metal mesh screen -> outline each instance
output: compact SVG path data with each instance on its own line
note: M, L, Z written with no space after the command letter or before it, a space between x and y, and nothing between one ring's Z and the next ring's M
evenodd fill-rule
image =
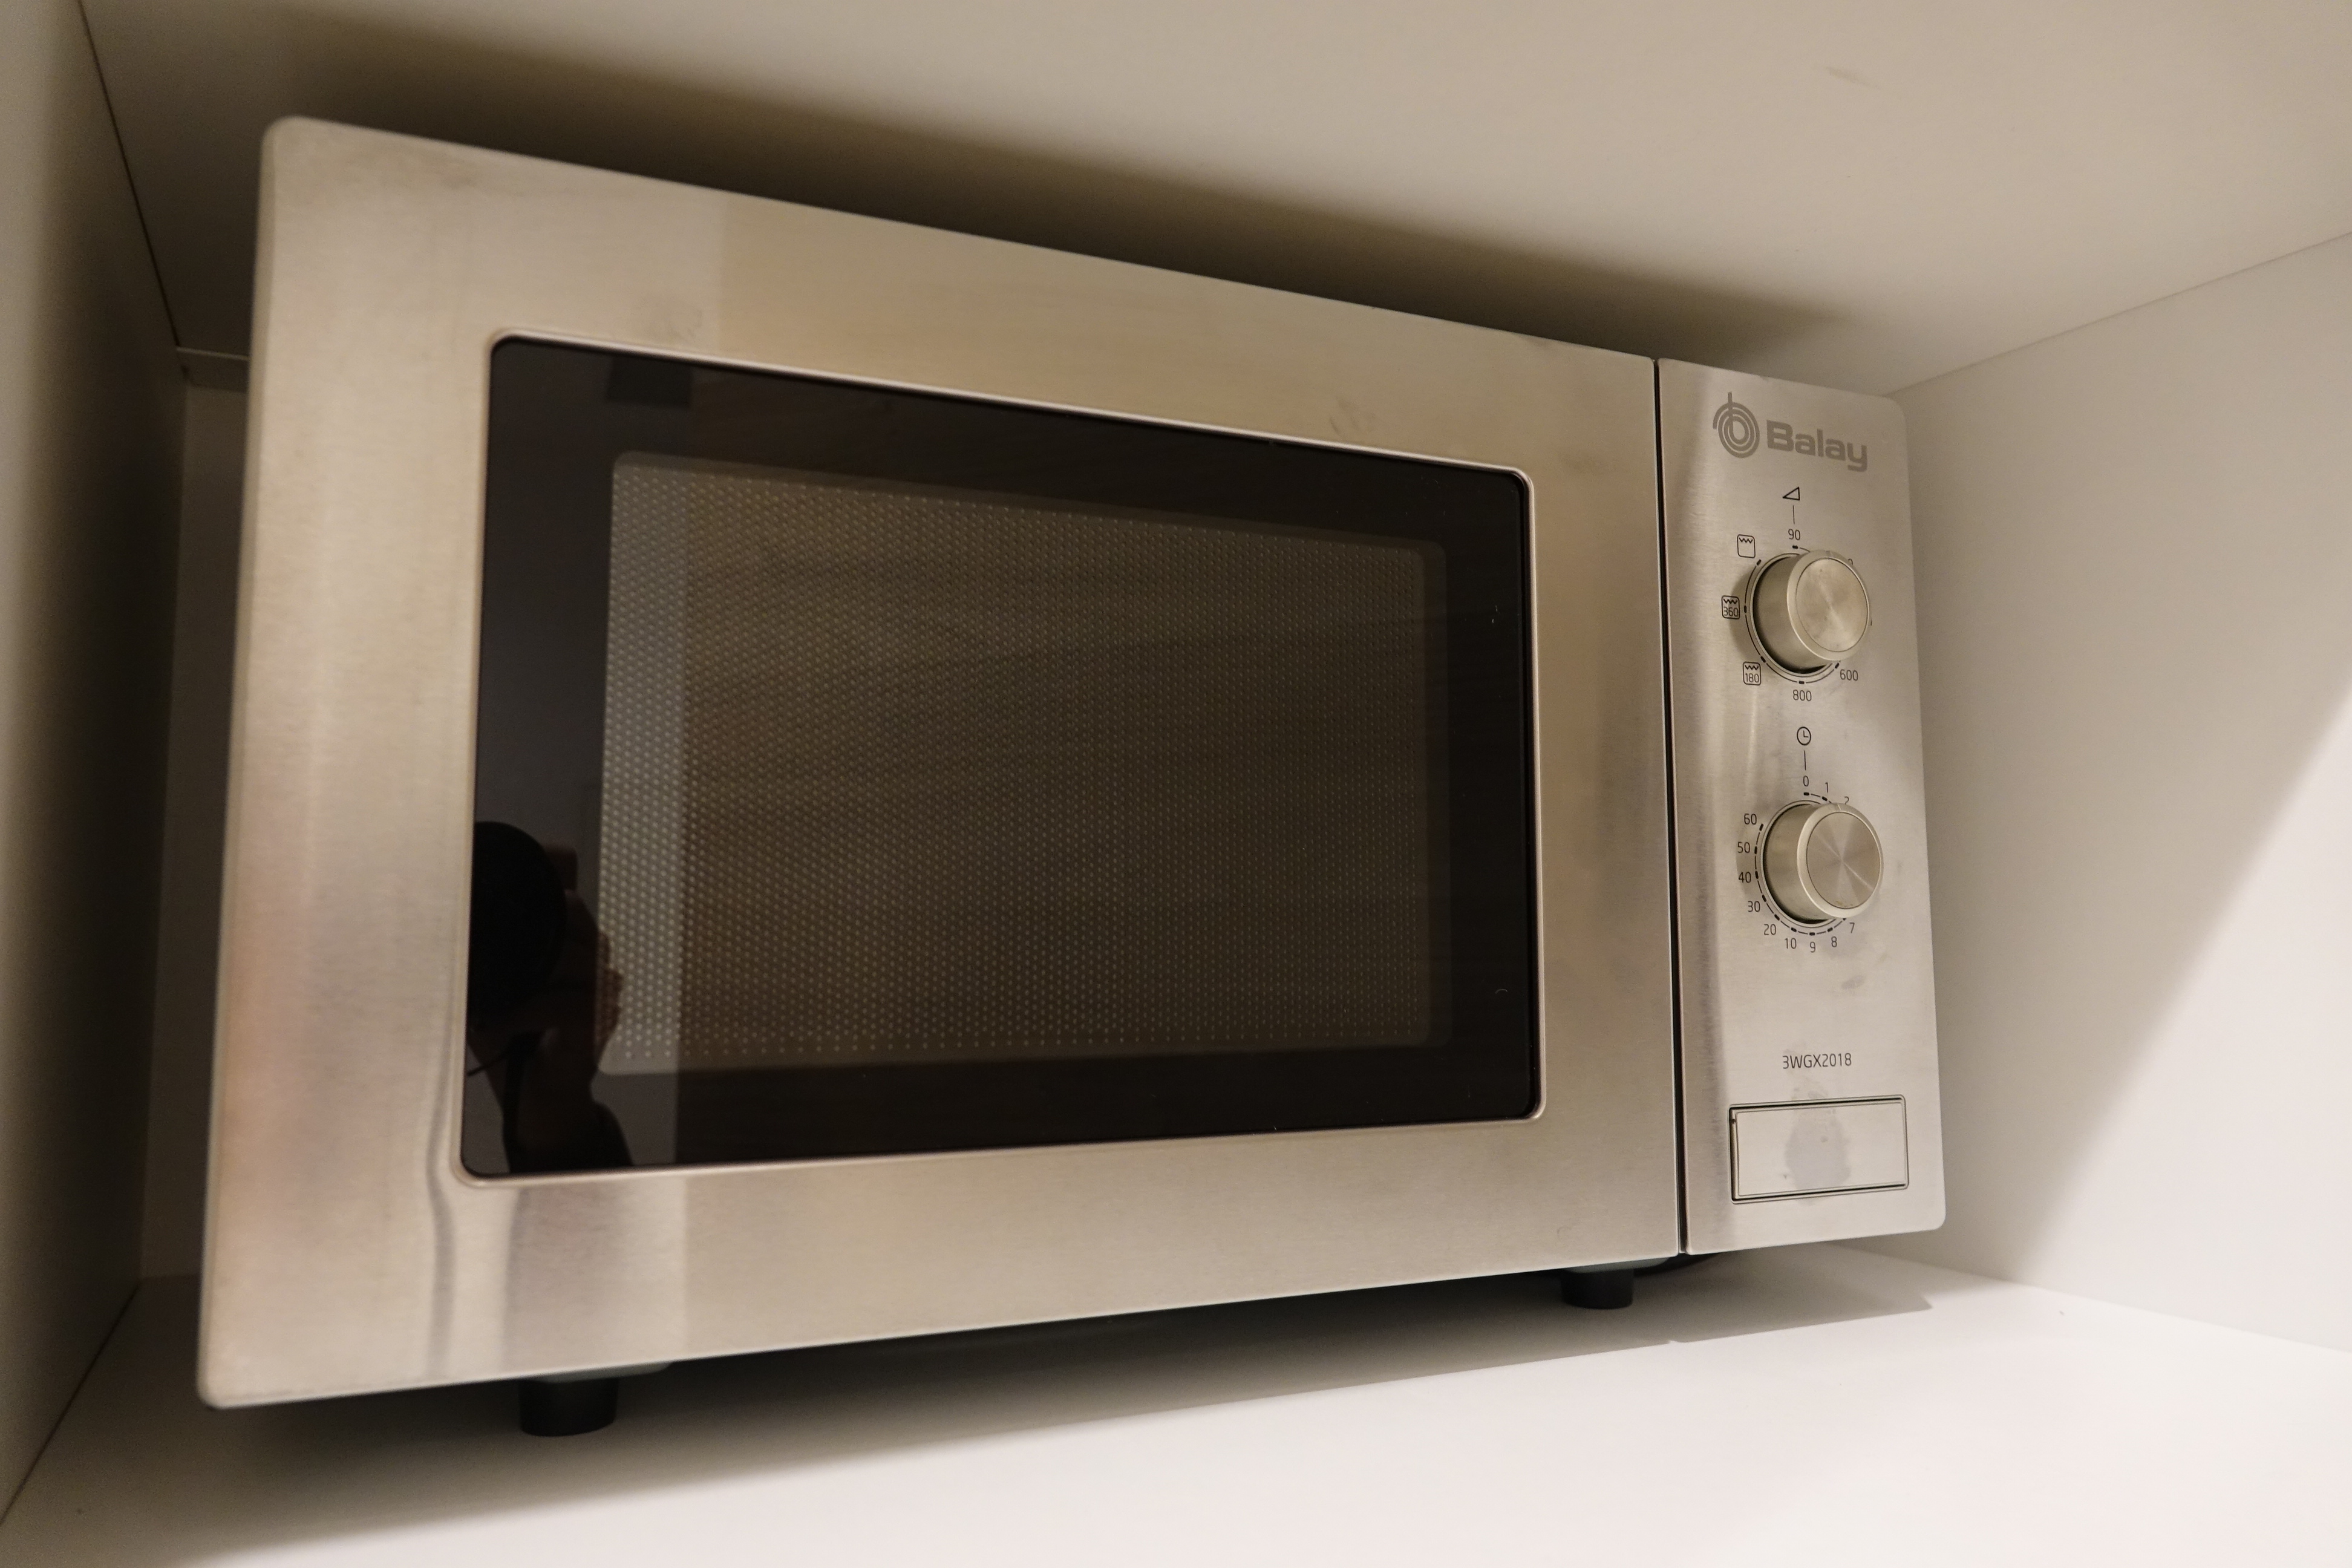
M1435 563L1415 546L632 454L614 471L598 912L623 988L606 1071L1407 1044L1429 1037L1433 988L1429 582Z

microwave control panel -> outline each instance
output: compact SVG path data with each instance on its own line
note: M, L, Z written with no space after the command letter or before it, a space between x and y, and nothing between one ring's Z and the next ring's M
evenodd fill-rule
M1902 413L1891 401L1663 361L1658 373L1675 867L1685 1246L1693 1253L1934 1228L1944 1210L1912 559Z

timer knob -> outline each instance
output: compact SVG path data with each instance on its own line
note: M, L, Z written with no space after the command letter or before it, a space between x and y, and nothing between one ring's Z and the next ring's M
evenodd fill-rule
M1825 925L1854 916L1871 901L1883 877L1883 855L1878 837L1864 816L1849 807L1808 799L1786 806L1773 820L1763 841L1763 876L1773 900L1793 924Z
M1850 561L1831 552L1818 551L1780 556L1768 563L1757 576L1751 595L1751 611L1757 636L1772 659L1789 672L1802 675L1815 674L1853 655L1870 626L1868 596L1861 578Z

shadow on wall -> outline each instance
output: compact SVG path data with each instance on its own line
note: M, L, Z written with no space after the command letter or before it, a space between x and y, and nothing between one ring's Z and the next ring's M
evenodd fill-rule
M185 348L241 353L247 349L259 135L275 118L300 114L886 217L1632 352L1736 363L1820 327L1829 317L1787 302L1719 293L1461 238L892 125L455 38L264 4L133 7L99 2L91 13L107 59L152 53L205 59L205 81L180 68L142 74L185 83L184 95L152 94L117 105Z
M0 28L0 1505L22 1475L129 1293L136 1275L140 1141L143 1130L166 663L172 604L173 479L180 390L166 325L74 5L63 2L7 5Z
M2352 475L2342 411L2352 405L2352 238L2328 244L1916 387L1901 396L1912 430L1951 1219L1945 1233L1885 1247L1948 1265L2352 1348L2352 1255L2314 1238L2339 1234L2352 1194L2352 1159L2337 1125L2352 1089L2352 832L2343 803L2352 796L2352 534L2343 510Z
M149 1096L142 1272L148 1276L194 1273L201 1262L226 812L247 397L240 394L191 387L187 394L172 660L168 786L164 805L152 1073Z

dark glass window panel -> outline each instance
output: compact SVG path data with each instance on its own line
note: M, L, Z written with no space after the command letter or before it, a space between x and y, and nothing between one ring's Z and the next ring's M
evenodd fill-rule
M516 870L507 833L493 884L534 889L530 911L485 910L478 876L475 965L516 966L486 933L551 931L546 888L565 886L567 943L532 1001L470 1018L467 1161L482 1172L751 1160L1524 1115L1534 1099L1523 487L1506 473L514 341L494 355L478 759L478 816L539 842L547 871Z

